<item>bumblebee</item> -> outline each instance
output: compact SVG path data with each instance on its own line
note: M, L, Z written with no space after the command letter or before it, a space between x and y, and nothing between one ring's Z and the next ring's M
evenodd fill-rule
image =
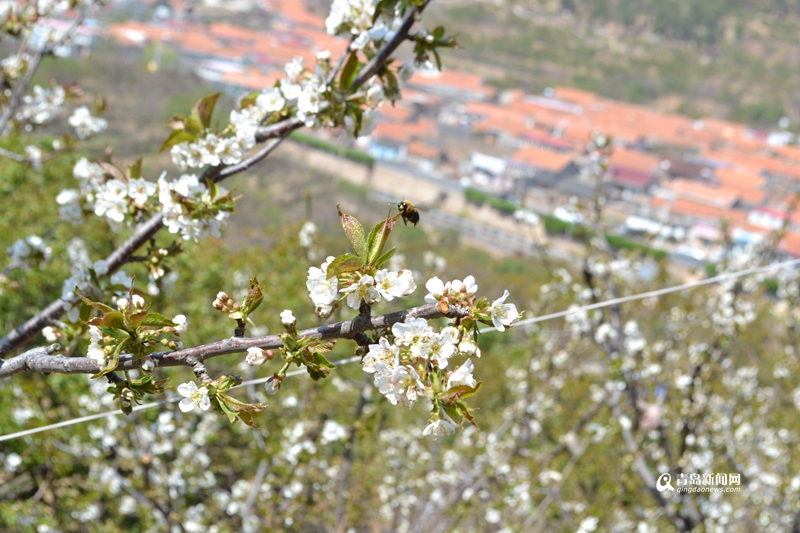
M409 221L416 226L420 219L420 215L418 210L411 202L407 200L403 200L397 204L397 208L406 226Z

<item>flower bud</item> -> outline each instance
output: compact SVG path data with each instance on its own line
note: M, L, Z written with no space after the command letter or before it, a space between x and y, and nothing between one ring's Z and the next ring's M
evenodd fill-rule
M469 339L463 339L458 345L458 349L460 353L466 356L473 356L480 358L481 352L477 345L473 340Z
M173 322L177 324L174 331L177 334L181 334L186 332L188 327L188 323L186 318L184 314L179 314L173 318Z
M117 304L119 311L124 313L124 312L128 310L130 304L128 299L124 298L121 298L117 300Z
M287 309L280 313L281 321L285 328L290 329L294 327L296 323L296 319L292 311Z
M133 295L132 302L134 309L140 309L144 308L145 304L144 300L141 296L137 295Z
M267 379L265 385L267 395L275 395L280 388L282 380L279 376L274 375Z
M247 349L246 363L251 366L255 366L262 365L267 359L264 352L261 348L256 347L252 347Z

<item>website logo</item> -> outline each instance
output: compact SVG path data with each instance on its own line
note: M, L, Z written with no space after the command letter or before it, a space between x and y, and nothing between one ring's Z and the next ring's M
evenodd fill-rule
M656 489L660 492L667 490L671 491L675 491L675 488L671 484L671 475L668 473L663 473L658 479L656 485Z

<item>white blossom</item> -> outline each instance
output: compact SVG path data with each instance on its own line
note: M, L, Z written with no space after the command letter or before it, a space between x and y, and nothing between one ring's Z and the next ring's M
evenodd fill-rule
M273 88L265 89L256 99L256 104L262 112L268 113L280 111L285 107L286 101L279 88L275 87Z
M414 70L413 62L405 61L402 65L398 72L400 79L404 82L408 82L414 74Z
M425 393L425 386L421 381L418 374L414 368L410 366L399 366L393 367L383 363L377 363L374 375L374 383L381 393L386 396L387 400L395 406L401 400L406 406L411 407L416 400Z
M317 227L312 221L308 221L303 224L298 235L299 240L301 245L305 248L310 248L313 243L313 239L317 232Z
M452 419L443 409L440 413L440 418L428 424L423 431L423 436L430 436L437 439L443 436L447 436L451 435L455 432L456 426L455 422Z
M385 337L381 337L378 344L371 344L367 353L362 360L362 369L368 373L374 373L378 363L383 363L388 366L392 367L396 366L395 361L399 359L399 348L388 341Z
M186 316L181 314L175 316L172 320L176 325L174 332L177 334L182 334L186 332L188 327L188 322Z
M290 80L294 80L301 75L304 69L304 61L301 56L296 57L290 62L286 64L284 69L287 75Z
M334 275L326 279L326 272L329 264L336 258L330 255L320 268L314 267L309 267L306 285L311 298L315 305L317 314L324 317L329 316L333 309L333 304L339 296L338 280Z
M448 365L448 359L455 354L455 347L453 340L449 334L434 334L429 336L427 341L412 347L412 354L424 357L436 363L439 368L446 368Z
M374 277L367 275L360 277L358 282L344 288L340 289L340 292L347 295L346 301L349 306L354 309L359 309L362 300L369 304L373 304L380 301L380 294L375 286Z
M495 328L499 331L504 331L506 326L510 326L515 321L519 318L519 314L514 304L504 304L505 301L509 295L509 293L506 289L503 296L492 303L491 310L491 317Z
M265 351L258 347L251 347L247 349L246 363L251 366L258 366L263 364L266 360L266 356Z
M283 326L287 328L294 327L296 323L296 318L291 310L286 309L280 313L281 322Z
M68 120L68 124L74 128L78 137L84 139L101 132L107 128L107 121L101 118L92 116L87 106L82 106L75 109L73 113Z
M461 385L465 385L471 387L475 387L477 383L472 374L474 370L474 366L470 359L466 359L468 360L457 369L448 377L447 388L449 389Z
M210 407L210 400L208 396L208 390L205 386L198 388L195 382L182 383L177 388L177 392L184 397L179 403L179 407L182 412L188 412L198 407L202 410L208 410Z
M397 323L392 326L392 332L395 337L395 343L402 346L412 346L412 353L415 346L419 350L419 345L428 340L434 333L432 329L424 318L407 318L404 323Z

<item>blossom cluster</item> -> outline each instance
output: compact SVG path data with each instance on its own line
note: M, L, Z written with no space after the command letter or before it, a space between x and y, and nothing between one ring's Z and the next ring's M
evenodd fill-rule
M119 228L122 223L133 221L138 213L154 210L162 210L164 217L164 223L171 233L179 233L183 238L197 241L209 235L218 237L233 209L233 202L227 189L215 185L213 191L194 174L185 174L173 181L168 181L164 172L156 183L140 178L111 177L101 165L83 158L74 165L73 176L81 181L80 189L64 189L56 198L61 219L74 223L80 222L85 209L91 210L98 216L105 216L112 228Z
M468 410L456 400L446 399L448 392L461 387L458 397L469 391L474 392L480 384L473 377L474 365L469 358L454 371L445 375L443 371L448 368L450 359L458 355L481 357L471 329L461 324L460 319L437 332L422 318L408 318L405 322L393 324L390 335L382 336L377 343L369 345L368 352L362 359L362 370L374 374L374 384L393 406L401 402L410 408L420 397L428 397L434 404L431 419L422 434L437 437L452 434L457 424L453 419L455 413L468 418ZM469 305L469 315L488 323L489 318L501 332L520 317L514 305L505 303L509 291L491 304L475 298L477 287L474 277L469 276L463 280L455 280L445 283L436 276L425 283L429 293L425 298L429 303L444 302L450 305Z
M362 301L370 305L377 303L383 300L389 301L410 295L417 289L411 270L391 271L387 269L377 270L374 275L353 273L343 274L340 279L335 276L327 277L328 266L335 260L334 256L329 256L320 268L314 267L309 268L306 286L315 305L316 314L324 318L329 317L337 306L340 299L344 298L348 306L353 309L359 309Z
M399 15L399 3L392 19L383 13L375 19L376 8L379 2L375 0L334 0L330 13L326 20L326 27L329 35L350 35L354 39L350 48L358 50L363 49L372 42L378 43L391 40L394 36L402 23L402 19Z
M37 265L44 263L49 262L52 254L52 249L48 246L46 246L42 238L36 235L31 235L23 239L19 239L7 248L7 253L10 257L9 269L21 268L27 270L33 264Z
M213 191L207 186L201 183L196 175L184 174L177 180L168 183L163 174L158 180L158 195L164 217L164 223L170 233L180 233L183 238L198 241L208 236L221 237L221 231L233 211L233 203L227 190L216 185Z
M107 128L108 123L105 119L93 116L87 106L80 106L74 110L67 123L75 130L76 134L79 139L85 139L103 131Z
M95 325L90 321L89 331L91 342L87 351L87 357L95 361L101 369L105 367L112 356L119 355L121 351L134 351L141 355L150 347L158 345L164 345L174 349L180 349L183 344L177 341L162 340L161 336L166 333L180 335L187 331L188 325L187 318L183 314L175 316L172 320L172 325L148 326L138 326L135 335L127 335L122 337L108 326L101 326ZM140 314L147 313L148 309L143 298L138 295L133 295L131 299L121 297L117 301L117 308L125 317ZM143 370L152 370L152 366L145 363ZM99 319L93 319L99 323Z
M14 119L18 124L25 125L25 129L29 131L33 129L31 125L42 125L46 124L55 118L66 101L66 91L62 86L56 85L51 88L45 88L39 85L35 85L32 90L31 94L27 94L22 97L22 103L15 114Z

